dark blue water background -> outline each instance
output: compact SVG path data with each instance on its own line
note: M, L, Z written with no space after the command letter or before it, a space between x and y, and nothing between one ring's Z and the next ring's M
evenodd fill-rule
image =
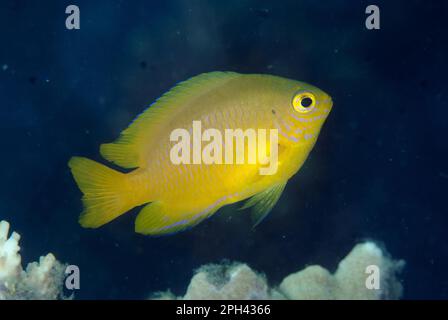
M266 273L272 285L278 283L285 275L315 263L334 270L339 260L359 241L373 239L386 246L393 256L408 261L403 276L406 298L448 298L446 268L448 261L446 204L448 181L447 154L448 97L447 92L447 3L443 1L375 1L381 8L381 30L369 31L364 27L365 9L370 2L340 1L108 1L3 1L0 5L0 169L0 218L7 219L22 236L22 254L25 264L50 251L62 261L80 265L82 277L78 298L144 298L151 292L170 288L177 294L183 294L194 269L203 264L224 259L243 261ZM176 83L201 72L228 70L247 73L270 73L311 83L330 93L334 100L334 108L309 159L299 174L293 178L272 214L253 232L247 212L236 212L237 206L231 206L190 231L169 237L149 238L132 232L137 209L98 230L83 230L76 221L81 210L80 194L67 167L67 160L75 154L102 161L98 151L100 143L113 141L137 114ZM65 30L65 6L76 3L81 9L81 30Z

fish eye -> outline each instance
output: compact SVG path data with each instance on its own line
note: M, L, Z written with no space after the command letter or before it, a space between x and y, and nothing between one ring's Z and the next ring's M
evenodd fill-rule
M296 111L302 113L307 113L314 109L315 105L315 97L312 93L306 92L298 92L294 97L292 103L293 106Z

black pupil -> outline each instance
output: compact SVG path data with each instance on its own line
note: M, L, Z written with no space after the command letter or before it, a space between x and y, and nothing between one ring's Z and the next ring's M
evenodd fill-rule
M302 107L306 108L310 107L312 103L312 99L308 97L306 97L301 100L301 105Z

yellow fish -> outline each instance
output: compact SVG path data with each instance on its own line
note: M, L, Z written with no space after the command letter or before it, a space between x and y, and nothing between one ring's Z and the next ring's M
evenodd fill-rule
M199 75L182 82L166 93L137 118L122 133L116 142L101 145L100 152L103 157L121 167L133 170L128 173L122 173L86 158L74 157L68 162L74 178L83 194L84 210L79 219L81 226L89 228L100 227L135 207L145 204L136 219L134 231L147 235L158 235L174 233L196 225L225 205L248 199L243 208L252 207L254 223L259 223L271 210L279 198L287 182L301 167L315 143L321 128L332 108L332 101L329 95L312 85L276 76L259 74L240 74L232 72L212 72ZM238 152L236 143L223 151L209 146L208 154L214 157L215 162L209 163L197 156L190 157L181 153L202 147L212 140L225 136L224 131L231 129L247 130L252 128L267 134L258 136L257 153L266 155L257 157L255 162L237 162ZM193 142L182 142L184 149L179 148L180 140L173 140L173 133L182 128L193 135ZM271 174L260 174L260 169L266 166L266 158L276 152L275 167ZM173 161L173 156L180 155L181 159L192 160L192 163ZM268 132L277 133L277 139L268 139ZM214 135L203 136L207 129L214 129ZM226 159L225 150L237 151ZM245 144L239 152L250 152L249 147ZM203 134L197 133L199 123ZM222 146L230 142L223 139ZM244 141L250 141L248 134ZM214 147L221 145L215 142Z

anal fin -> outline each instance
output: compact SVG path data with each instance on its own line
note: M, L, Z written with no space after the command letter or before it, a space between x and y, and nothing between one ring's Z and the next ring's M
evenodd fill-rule
M201 210L182 210L171 206L160 201L156 201L145 206L138 215L135 222L135 231L142 234L155 236L162 235L167 235L188 229L196 225L216 212L220 208L219 204L207 207Z
M269 188L255 195L245 202L241 209L252 208L251 215L253 223L253 227L255 227L268 215L279 199L285 187L287 182L286 181L281 183L276 184Z

